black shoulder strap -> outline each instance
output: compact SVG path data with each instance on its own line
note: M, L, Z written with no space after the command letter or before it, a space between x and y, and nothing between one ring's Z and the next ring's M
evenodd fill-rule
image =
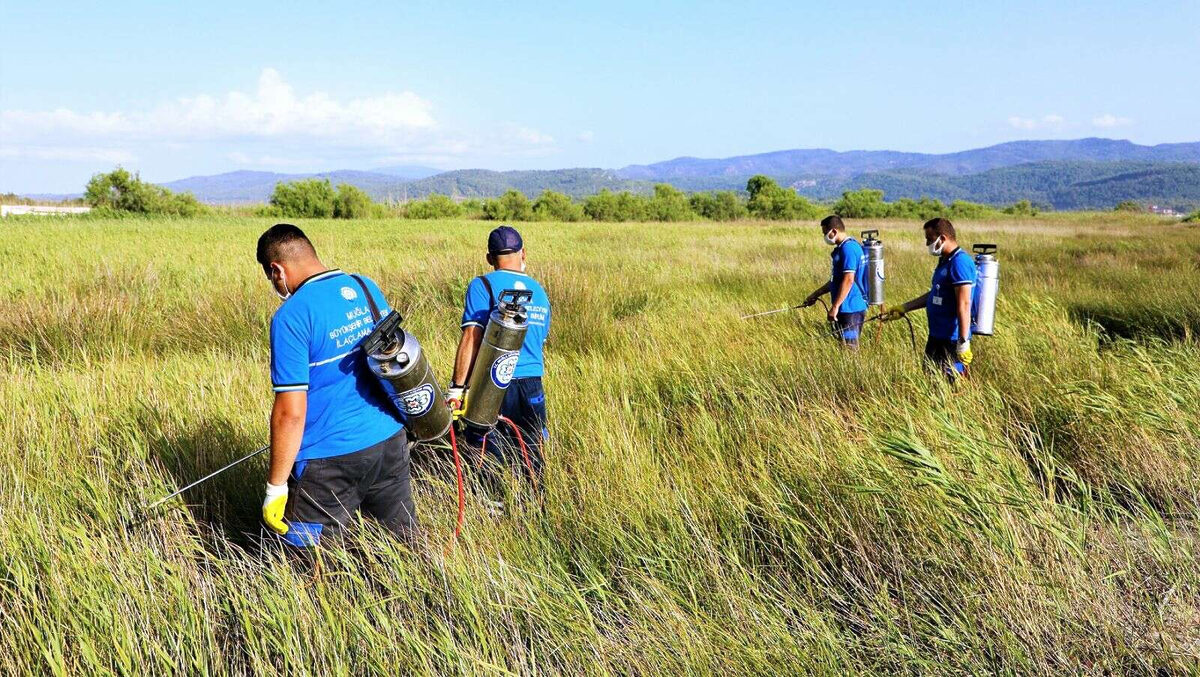
M489 307L494 307L496 303L494 292L489 280L484 276L482 275L477 278L481 281L487 292L489 297Z
M351 275L355 280L363 291L366 297L373 319L377 323L381 320L381 315L377 305L372 295L362 279L356 274Z

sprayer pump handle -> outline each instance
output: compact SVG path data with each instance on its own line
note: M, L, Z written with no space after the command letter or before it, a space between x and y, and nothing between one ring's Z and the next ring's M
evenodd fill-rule
M982 243L980 244L976 244L972 247L972 251L977 254L991 254L997 251L997 244L988 244Z
M861 232L861 236L864 240L868 240L877 239L877 237L879 232L876 228L871 230L866 230Z
M500 303L515 304L526 305L532 300L532 290L527 290L507 289L500 292L498 299Z

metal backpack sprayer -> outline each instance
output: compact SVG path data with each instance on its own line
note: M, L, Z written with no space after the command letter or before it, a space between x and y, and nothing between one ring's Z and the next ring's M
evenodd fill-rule
M454 535L456 540L460 533L465 511L465 489L460 458L454 433L451 424L451 413L431 366L417 339L401 327L402 317L396 310L381 320L381 314L365 283L355 274L356 280L366 296L375 324L374 330L360 343L369 367L398 413L405 426L417 441L428 442L439 439L449 433L455 470L458 496L458 511Z
M979 335L990 336L994 331L995 305L998 292L999 264L995 256L997 249L996 244L976 244L971 248L975 255L975 262L977 269L977 282L973 293L972 332Z
M865 252L866 260L867 288L867 306L883 306L885 297L884 292L885 270L884 266L883 243L878 237L878 230L866 230L861 233L863 247Z
M491 314L467 383L467 395L462 420L468 427L484 436L480 454L481 463L487 440L486 434L494 428L498 421L504 421L513 431L519 443L531 480L536 483L536 476L525 444L518 427L510 420L500 415L500 410L517 364L520 350L528 330L526 306L532 299L532 290L505 289L498 294L496 307Z
M417 339L400 327L402 319L398 312L392 312L375 326L362 345L370 369L377 378L409 430L418 441L426 442L445 436L450 426L450 413L432 369Z

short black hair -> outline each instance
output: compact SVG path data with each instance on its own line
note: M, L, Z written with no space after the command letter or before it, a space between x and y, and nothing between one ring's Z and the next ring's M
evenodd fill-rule
M957 239L955 229L952 223L946 218L939 217L930 220L925 223L923 227L924 230L932 230L935 236L947 236L951 238Z
M840 231L844 231L844 225L840 216L836 215L829 215L822 220L820 224L823 233L827 233L832 229L836 228Z
M294 225L287 223L278 223L265 231L260 237L257 244L256 256L258 263L263 267L265 274L270 275L270 263L283 261L291 258L301 250L315 256L315 249L310 241L301 229Z

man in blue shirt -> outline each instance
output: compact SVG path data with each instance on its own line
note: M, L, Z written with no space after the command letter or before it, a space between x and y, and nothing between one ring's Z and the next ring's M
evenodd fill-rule
M256 258L283 303L272 318L270 329L270 371L275 398L271 416L271 455L263 511L264 523L294 546L312 546L346 526L359 508L397 536L410 537L417 524L411 493L409 457L405 431L368 367L359 344L374 328L369 297L384 316L391 311L377 285L367 278L324 267L304 232L292 224L275 224L259 238Z
M489 235L486 260L494 270L471 281L466 292L461 326L463 331L455 362L453 377L447 396L455 410L463 399L465 384L469 376L492 310L496 307L500 293L509 289L532 291L532 298L526 307L528 328L499 414L512 420L519 428L528 448L535 473L540 475L543 462L541 448L543 439L547 437L545 397L542 380L544 372L543 346L550 330L551 318L550 301L539 283L526 273L526 254L520 234L512 227L505 225L493 230ZM507 464L506 451L518 449L518 444L506 426L500 426L488 436L487 448L496 462Z
M928 254L938 257L929 292L885 313L882 318L885 322L894 320L915 309L925 307L927 316L929 336L925 349L925 356L952 380L961 374L965 374L973 358L970 341L973 294L973 286L976 281L976 267L972 256L959 246L954 227L947 218L934 218L923 225Z
M830 293L831 305L828 310L828 320L835 329L836 335L844 345L856 348L867 310L866 293L866 261L864 251L860 243L847 234L841 218L836 215L829 215L820 224L825 243L835 248L831 253L831 275L829 281L816 289L804 300L803 307L812 306L823 294Z

